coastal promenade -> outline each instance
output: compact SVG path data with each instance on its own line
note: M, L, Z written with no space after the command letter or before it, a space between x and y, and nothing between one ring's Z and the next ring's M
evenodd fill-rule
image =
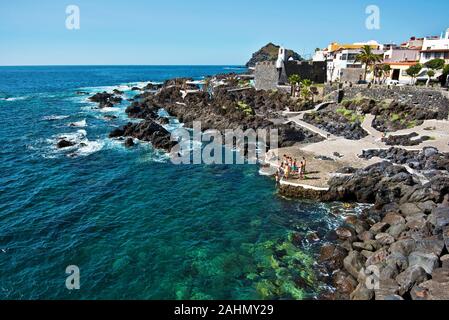
M308 162L308 169L310 173L304 181L294 178L281 180L281 185L288 185L315 190L327 190L329 181L333 176L338 175L337 171L345 167L349 167L357 169L366 167L380 161L380 158L364 159L358 157L366 150L382 150L397 147L411 151L421 150L426 147L435 147L441 152L449 152L449 120L427 120L421 125L413 128L401 130L388 134L388 136L401 136L416 133L421 137L426 135L432 139L423 142L416 146L388 146L382 139L384 134L373 127L374 115L367 114L361 126L368 134L365 138L358 140L349 140L343 137L339 137L304 121L304 114L316 112L317 108L323 108L323 104L311 110L300 112L284 112L283 115L287 117L286 123L293 123L324 138L321 142L273 150L267 155L267 163L274 167L280 166L274 159L280 159L285 154L299 160L305 157ZM412 168L405 166L412 173Z
M305 114L301 114L292 118L291 117L287 123L293 122L297 125L307 130L319 135L324 138L327 139L336 139L337 137L317 127L302 120Z

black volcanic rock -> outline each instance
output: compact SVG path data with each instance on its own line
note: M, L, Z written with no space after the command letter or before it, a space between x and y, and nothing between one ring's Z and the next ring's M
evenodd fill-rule
M150 103L146 103L146 101L140 102L134 101L125 111L130 118L143 119L156 119L157 117L156 110L157 112L157 107L154 106Z
M386 138L383 138L382 141L388 146L415 146L419 145L425 141L427 141L431 139L431 138L427 136L423 136L421 137L415 132L409 134L396 136L391 135Z
M249 67L254 67L258 62L269 61L276 61L278 57L278 54L280 46L278 46L272 43L270 43L265 46L260 49L260 50L253 54L252 58L247 62L246 66ZM303 60L301 56L297 53L291 50L285 50L287 51L287 55L286 56L287 60L292 57L295 60Z
M200 121L203 131L210 129L223 131L227 129L240 129L244 131L248 129L279 129L279 147L291 146L300 142L316 142L322 140L319 136L292 125L275 124L267 119L279 117L276 112L283 110L287 107L291 110L303 110L306 106L291 98L288 94L259 91L252 89L234 92L229 90L226 86L215 89L213 96L201 91L189 94L183 99L180 93L183 85L174 85L178 80L172 80L156 94L143 94L140 101L135 102L125 110L129 117L156 121L165 125L167 121L157 117L157 111L163 107L170 115L175 117L187 127L191 128L194 121Z
M168 118L160 117L159 119L158 117L158 122L162 125L166 125L170 123L170 120Z
M57 143L57 148L61 149L71 147L75 145L75 143L74 142L63 139L61 140Z
M109 136L110 138L127 137L131 137L136 138L142 141L146 141L151 143L155 149L162 149L166 151L170 151L177 143L171 140L171 136L169 132L156 122L149 119L139 123L129 123L122 128L118 128L111 132Z
M124 136L125 132L125 130L121 128L116 128L118 129L114 129L109 135L109 138L116 138Z
M101 92L96 94L89 98L90 101L99 103L99 108L111 107L115 104L117 104L121 103L123 99L120 97L110 93L105 92Z
M127 138L124 144L124 145L129 148L134 146L135 144L132 138Z

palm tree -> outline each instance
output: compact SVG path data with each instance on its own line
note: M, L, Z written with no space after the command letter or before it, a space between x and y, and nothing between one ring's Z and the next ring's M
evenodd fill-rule
M313 84L311 80L307 79L305 79L301 81L301 87L302 85L301 91L301 95L304 99L304 100L308 101L310 98L311 96L313 99L313 95L310 87Z
M364 77L364 81L366 81L368 70L372 64L380 63L382 60L382 56L377 54L374 54L370 45L365 45L363 48L361 53L357 55L356 60L356 61L361 62L365 64Z
M288 81L290 84L292 88L291 89L291 95L293 96L294 93L296 89L296 87L301 81L301 79L299 75L298 74L294 74L290 76L289 75Z

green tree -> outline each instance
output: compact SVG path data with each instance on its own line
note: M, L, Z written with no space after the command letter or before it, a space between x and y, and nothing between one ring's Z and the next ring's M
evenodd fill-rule
M432 70L428 70L427 73L428 78L426 86L429 86L430 82L432 77L434 77L436 73L434 73L436 72Z
M444 68L445 61L442 59L434 59L425 63L425 66L430 69L435 70L439 70Z
M386 64L384 64L382 65L383 77L383 81L384 83L389 76L390 76L391 70L392 70L390 65Z
M295 91L296 91L296 87L301 81L301 79L299 75L298 74L294 74L289 76L288 81L290 83L291 87L291 93L292 97Z
M449 83L448 84L449 68L449 64L445 65L445 66L443 70L443 85L448 85Z
M376 78L380 81L378 82L385 82L386 78L389 76L391 69L390 65L386 64L377 64L373 66L374 77Z
M312 96L313 99L313 94L311 88L311 87L313 83L312 81L308 79L305 79L301 81L301 96L305 101L309 101Z
M443 70L443 74L447 76L448 74L449 76L449 64L445 65L445 66Z
M356 60L356 61L361 62L365 64L364 77L364 81L366 81L368 71L371 66L382 61L382 56L377 54L374 54L372 49L370 45L365 45L363 48L361 53L357 55Z
M407 69L406 72L412 79L413 81L421 71L423 67L422 65L418 63L418 64L412 66Z

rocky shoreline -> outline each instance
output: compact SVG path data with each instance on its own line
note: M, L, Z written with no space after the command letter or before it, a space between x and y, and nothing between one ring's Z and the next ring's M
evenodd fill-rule
M385 300L413 299L418 300L449 299L449 214L449 155L440 153L434 148L427 148L420 152L392 148L388 150L367 150L360 157L367 160L376 157L386 160L359 170L347 168L329 181L329 190L306 189L289 185L280 185L280 194L290 198L305 198L325 202L349 202L373 204L372 208L364 211L360 216L348 218L343 226L333 232L334 241L323 246L319 259L322 278L336 289L332 292L323 293L322 299ZM290 112L311 109L309 104L292 98L286 93L259 91L246 88L235 75L207 80L220 82L220 85L211 85L205 82L202 89L188 83L193 79L175 79L167 81L155 91L142 88L142 92L126 110L129 118L140 119L139 123L130 123L111 132L110 137L123 139L131 147L133 138L152 143L155 148L169 151L177 143L170 140L170 134L163 126L167 120L158 116L158 111L163 109L188 127L192 127L193 121L201 121L202 130L249 129L278 129L280 134L279 147L288 147L301 143L322 142L322 138L293 124L285 124L285 120L280 114L288 108ZM309 117L308 121L321 123L327 130L354 140L363 138L366 134L360 126L361 118L369 112L377 116L375 123L379 130L386 131L408 127L426 119L441 118L441 111L428 112L395 102L381 103L368 99L345 101L337 114L327 111ZM121 101L119 91L111 94L98 94L90 99L99 103L100 108L109 106ZM367 284L374 270L378 270L378 287L372 288ZM415 136L394 138L406 144ZM392 119L402 113L407 114L403 122ZM425 181L409 169L416 170L429 181Z
M327 244L322 247L319 259L323 269L324 280L331 278L331 284L336 291L323 294L322 299L353 300L400 300L404 299L423 300L432 300L449 299L449 275L449 177L434 172L433 178L424 184L404 167L385 161L357 171L353 174L331 178L329 191L324 192L305 191L292 187L281 188L281 194L295 198L304 196L325 201L334 201L368 203L375 205L370 209L365 210L360 216L348 218L342 226L335 230L335 242ZM414 157L421 157L422 167L433 157L448 157L443 155L425 150ZM378 286L369 286L374 276L378 281ZM373 271L377 272L373 277Z
M245 88L241 90L235 88L235 75L228 76L228 84L206 88L199 90L197 86L188 84L193 79L175 79L167 81L156 91L143 91L131 104L126 110L128 118L144 120L144 124L137 125L130 123L124 127L115 129L111 134L110 138L127 138L131 137L152 143L154 147L168 151L174 146L169 134L163 127L167 120L158 116L158 111L163 109L176 118L188 128L192 128L194 120L201 122L202 132L210 129L219 130L223 132L228 129L240 129L244 131L248 129L264 129L268 132L273 129L277 129L279 134L279 147L286 147L301 143L311 143L321 141L321 137L293 124L284 124L285 120L278 114L288 106L291 110L299 110L308 109L310 105L293 99L287 94L275 92L268 92ZM117 93L110 94L102 93L89 98L93 101L98 102L100 109L118 101ZM181 92L187 92L184 97ZM267 119L276 119L273 122Z
M365 159L371 159L376 157L387 160L395 164L408 166L412 169L419 170L421 174L429 178L431 178L437 175L449 175L449 154L445 153L440 153L437 148L429 147L425 148L421 151L409 151L401 148L393 147L386 150L365 150L359 158Z

